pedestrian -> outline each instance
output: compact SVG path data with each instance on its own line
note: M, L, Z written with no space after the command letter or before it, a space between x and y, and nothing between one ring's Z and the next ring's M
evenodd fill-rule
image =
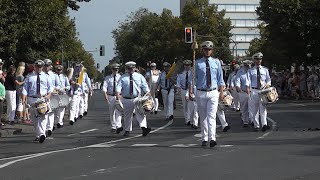
M1 121L3 112L3 103L5 99L6 91L5 93L5 88L1 81L0 82L0 128L1 130L4 125ZM0 79L1 79L3 75L2 75L3 73L1 69L0 72Z
M39 100L43 100L49 101L51 94L53 91L52 81L49 75L48 75L41 70L43 70L44 62L41 60L36 60L35 63L35 67L34 72L28 75L25 80L22 91L22 103L24 104L28 103L33 109L31 112L31 116L34 121L34 124L36 132L36 138L35 140L41 143L45 142L46 136L46 129L48 117L48 110L49 103L40 103Z
M111 128L111 133L115 133L119 134L123 129L121 121L122 117L122 112L119 111L116 107L116 88L121 76L119 73L119 69L120 65L117 63L113 63L115 64L110 65L112 72L113 73L105 77L103 85L103 91L107 102L109 107L110 120Z
M6 93L7 109L7 119L9 123L9 124L13 125L15 120L16 106L16 83L14 74L15 74L16 69L12 64L8 69L6 79L4 85L6 89Z
M219 99L223 101L223 90L225 86L223 77L223 73L221 65L218 59L212 58L211 55L213 55L213 43L210 41L204 41L201 45L203 57L197 60L195 64L195 84L197 89L195 94L198 107L199 111L199 115L201 124L202 146L207 146L209 140L210 147L214 147L217 143L216 142L216 116L218 105ZM191 92L191 96L194 96L193 89L191 86L188 90Z
M167 77L168 72L169 73L171 66L171 64L167 62L164 62L163 65L164 70L161 74L159 78L157 84L158 84L157 88L157 92L158 90L159 92L161 87L161 91L164 107L164 111L165 117L167 121L172 120L173 120L174 116L173 117L174 103L174 83L175 85L174 78L172 77Z
M116 100L121 100L123 104L124 112L124 129L125 131L124 136L129 136L129 134L132 130L132 126L133 112L135 109L135 117L138 122L140 127L142 130L142 135L145 136L151 132L151 128L147 126L146 114L140 114L135 103L136 98L145 94L151 96L149 88L145 78L140 74L134 71L136 63L132 61L130 61L125 64L127 72L123 75L122 75L116 88ZM120 96L121 93L121 98Z
M246 83L247 87L251 89L251 91L248 104L249 108L249 117L254 123L254 131L258 131L260 127L259 116L261 120L261 124L262 128L261 129L263 132L271 128L267 125L267 110L265 105L261 102L260 98L259 93L262 89L267 88L271 86L271 80L268 69L262 66L261 63L262 65L263 54L259 52L255 54L251 57L254 59L255 66L248 70L247 75L250 81Z
M22 104L21 93L22 93L22 89L24 82L24 76L23 76L25 69L25 64L22 62L20 62L15 75L16 91L16 100L17 104L16 113L17 111L16 115L19 120L23 120L21 121L25 124L31 124L31 122L23 119L23 110L24 108Z

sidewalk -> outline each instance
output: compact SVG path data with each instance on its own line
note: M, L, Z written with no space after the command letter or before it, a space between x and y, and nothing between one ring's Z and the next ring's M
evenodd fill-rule
M1 130L0 128L0 137L11 137L15 135L21 134L22 132L25 133L31 133L35 130L34 129L33 125L21 124L15 124L13 125L7 124L6 123L4 127L3 125Z

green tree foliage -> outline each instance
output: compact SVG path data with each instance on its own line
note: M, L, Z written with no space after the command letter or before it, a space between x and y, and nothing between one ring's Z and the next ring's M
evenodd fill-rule
M298 0L276 0L272 1L266 0L261 0L260 6L257 10L257 12L259 19L265 21L265 26L261 26L261 39L253 41L251 45L250 53L254 53L251 51L259 46L256 45L259 44L260 48L268 62L276 64L290 64L293 62L302 62L315 63L305 59L307 59L307 53L312 53L313 58L314 60L320 57L319 51L320 45L320 1L316 0L310 0L306 1Z
M184 8L181 18L185 26L189 26L193 27L193 29L197 31L197 34L205 36L212 36L210 37L199 37L197 40L200 42L208 40L212 41L214 44L214 55L220 59L230 61L232 60L231 51L230 53L229 47L231 34L229 33L231 29L231 21L224 18L225 13L224 11L220 12L217 11L217 6L209 5L209 0L195 0L193 1L189 1Z
M15 59L17 63L21 61L32 63L37 59L41 59L48 58L53 60L54 62L58 60L61 62L63 56L64 63L68 61L84 61L90 75L94 77L97 75L92 56L85 51L81 42L76 36L76 32L75 25L68 15L68 7L72 7L72 1L57 1L45 0L41 1L35 0L22 1L8 0L0 0L0 57L6 61L11 57ZM77 5L75 0L73 5Z

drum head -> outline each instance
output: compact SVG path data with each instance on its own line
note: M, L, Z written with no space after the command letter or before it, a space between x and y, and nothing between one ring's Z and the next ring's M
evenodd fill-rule
M50 102L50 106L52 110L54 110L60 107L59 106L60 99L58 95L53 95L52 97L51 95Z
M67 107L69 104L70 103L69 99L70 97L66 94L62 94L64 95L59 95L60 101L60 107Z

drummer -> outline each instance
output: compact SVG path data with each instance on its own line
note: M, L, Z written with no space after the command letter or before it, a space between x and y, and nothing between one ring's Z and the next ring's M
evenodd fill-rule
M62 95L66 95L66 91L67 93L70 89L70 85L69 81L67 77L63 72L63 68L64 69L62 65L57 65L56 67L55 65L56 74L58 75L58 79L61 85L61 88L59 90L59 94ZM65 107L60 107L55 110L55 120L57 123L57 128L62 128L63 126L63 120L65 112ZM69 96L68 96L64 96L68 98L69 101ZM64 98L63 96L62 98Z
M48 75L42 71L44 64L45 63L41 60L37 60L35 63L35 67L34 72L31 73L26 77L24 85L22 91L22 102L24 105L27 101L27 103L32 106L39 98L44 98L48 100L49 100L53 91L52 81L49 75ZM42 143L45 141L46 137L46 132L45 134L46 129L48 114L37 116L35 111L31 111L31 116L34 121L34 124L36 132L36 141L40 141L38 142Z
M52 72L52 61L49 59L45 59L43 60L44 64L44 68L43 69L45 73L49 75L51 80L52 80L52 83L51 83L53 87L53 93L57 95L57 94L59 91L61 86L58 75L56 73ZM50 136L51 136L52 132L54 129L54 111L52 111L51 108L48 115L47 128L46 127L47 135Z

